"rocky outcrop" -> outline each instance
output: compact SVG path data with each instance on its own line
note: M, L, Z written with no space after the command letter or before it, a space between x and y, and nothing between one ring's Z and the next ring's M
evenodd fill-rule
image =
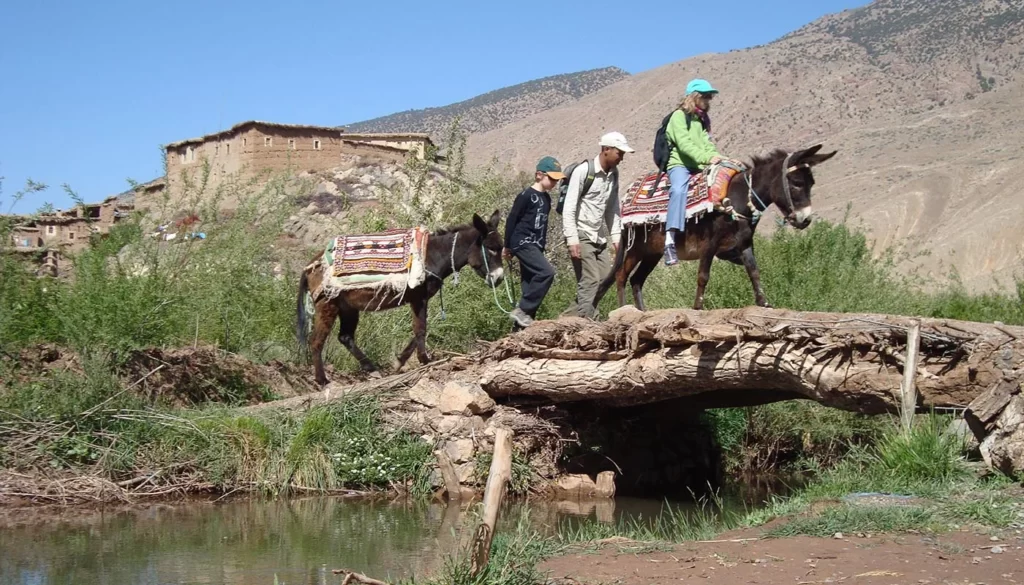
M303 172L296 175L291 190L298 190L302 194L296 199L297 209L287 220L284 225L285 232L295 237L304 245L310 247L321 247L329 237L344 233L352 229L351 220L353 212L375 206L382 199L407 202L411 198L406 196L415 191L421 177L401 163L356 155L346 155L341 158L339 167L326 171ZM421 191L428 192L430 186L444 178L441 168L432 168L424 173L425 184L419 186Z

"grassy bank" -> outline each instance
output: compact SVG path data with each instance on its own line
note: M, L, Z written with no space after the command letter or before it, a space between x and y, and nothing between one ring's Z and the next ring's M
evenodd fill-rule
M429 583L525 585L544 581L537 567L544 559L571 551L590 550L609 542L627 552L636 554L661 550L678 543L713 538L725 531L743 528L754 530L750 537L777 538L798 535L830 537L839 532L849 536L914 531L931 535L967 527L982 531L1024 527L1024 511L1020 486L1002 476L978 475L967 461L963 440L948 432L948 417L933 415L919 418L911 432L904 434L891 424L874 444L853 447L846 457L790 497L773 499L766 507L744 513L724 514L714 496L703 500L695 509L685 511L669 507L659 516L648 521L634 520L609 524L593 522L563 526L555 537L542 537L524 517L496 539L488 572L473 580L469 577L466 561L452 560L444 573Z

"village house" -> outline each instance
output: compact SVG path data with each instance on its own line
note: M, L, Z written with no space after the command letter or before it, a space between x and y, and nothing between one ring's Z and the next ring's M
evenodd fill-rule
M422 160L432 151L433 144L427 134L412 133L350 134L340 127L287 124L250 120L235 125L225 130L200 137L173 142L165 146L167 188L177 197L185 195L189 182L197 188L207 170L205 190L211 192L228 176L247 178L259 173L292 169L298 171L315 171L328 169L339 166L341 154L373 153L379 155L389 155L397 160L412 155Z
M91 237L95 234L102 236L109 234L110 230L116 223L129 216L133 208L131 201L121 196L112 196L99 203L79 205L69 210L43 213L33 217L23 216L15 219L11 234L14 251L29 256L36 256L46 272L56 275L58 265L66 254L78 252L88 247Z

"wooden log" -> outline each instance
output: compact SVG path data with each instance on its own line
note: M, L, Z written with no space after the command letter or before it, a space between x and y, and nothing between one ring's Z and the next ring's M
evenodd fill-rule
M440 449L433 452L436 458L442 475L449 501L458 504L462 498L462 487L450 458L445 450Z
M475 577L487 566L495 528L502 501L506 492L507 484L511 478L513 445L512 440L513 432L505 428L497 428L495 434L494 450L483 502L483 517L475 535L471 550L471 575Z
M920 323L914 320L907 333L907 351L904 366L904 374L901 386L901 405L900 412L903 431L908 434L912 428L914 415L916 411L917 401L917 396L915 379L919 347L920 333Z
M1020 390L1019 383L1013 380L1000 380L972 401L964 413L965 419L978 441L982 441L993 429L996 420L1009 403L1013 395Z
M889 315L800 312L756 307L709 311L678 309L644 312L624 306L603 323L571 317L542 322L491 343L475 353L437 362L411 373L346 387L344 394L402 392L424 376L440 380L458 379L480 386L493 397L528 398L532 404L598 401L614 407L670 400L687 400L702 408L748 406L798 398L810 399L831 407L872 414L900 412L904 398L893 389L915 386L917 407L964 407L1003 377L1004 373L1024 369L1024 328L942 319L920 319ZM303 396L245 409L307 408L323 401L321 396ZM914 346L908 335L915 321L918 326L917 358L910 369L903 349Z
M389 583L372 578L357 572L351 571L344 569L333 569L332 574L346 574L340 585L348 585L354 582L366 585L390 585Z
M969 405L964 414L966 421L979 442L979 450L988 465L1015 479L1024 479L1024 395L1020 379L1006 379L995 385Z
M1024 366L1024 328L958 321L869 314L804 313L753 307L744 309L708 311L670 310L645 313L617 312L618 321L581 323L565 320L542 322L520 333L503 338L475 356L479 365L472 367L474 378L491 396L545 398L551 403L599 400L614 407L676 399L694 400L704 407L746 406L801 397L840 409L874 414L899 412L905 401L892 389L914 386L916 407L963 407L1007 372ZM564 355L579 350L579 358L598 350L606 358L627 350L624 359L542 359L531 356L546 346ZM895 348L917 348L913 369ZM529 341L530 352L520 350L525 339ZM907 395L907 412L912 396Z

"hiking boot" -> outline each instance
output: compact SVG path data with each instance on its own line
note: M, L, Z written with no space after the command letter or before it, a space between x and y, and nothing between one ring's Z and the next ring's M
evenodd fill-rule
M510 318L517 324L521 327L525 328L533 323L533 319L518 307L517 307L510 312Z
M676 252L675 246L666 246L664 250L664 261L666 266L672 266L678 263L678 258Z

